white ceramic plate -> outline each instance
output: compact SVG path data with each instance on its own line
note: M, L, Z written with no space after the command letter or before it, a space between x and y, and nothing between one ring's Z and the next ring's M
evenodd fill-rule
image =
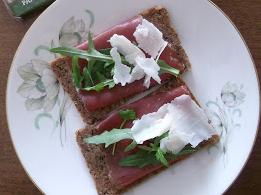
M163 194L195 194L206 195L223 193L236 178L246 162L253 146L258 127L259 115L259 86L254 64L248 49L239 33L226 16L217 7L207 0L117 0L109 1L95 0L58 0L43 13L34 23L25 36L17 51L10 71L7 92L7 112L10 131L13 142L19 158L28 174L38 187L46 194L51 195L66 194L88 195L97 194L93 181L75 140L75 130L83 126L81 119L68 98L58 84L50 70L49 62L56 57L47 51L48 48L63 45L70 45L82 42L86 39L86 34L92 24L94 33L98 33L113 25L117 24L134 16L143 10L156 5L162 5L167 8L185 49L193 66L192 71L185 75L185 80L201 104L211 112L213 121L217 129L221 134L221 141L216 147L199 152L188 159L149 179L132 189L125 194L135 195L148 194L152 195Z

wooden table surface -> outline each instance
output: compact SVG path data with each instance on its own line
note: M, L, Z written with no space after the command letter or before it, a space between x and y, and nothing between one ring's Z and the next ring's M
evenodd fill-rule
M30 180L23 169L15 153L9 136L6 118L5 107L5 92L7 81L7 77L11 62L18 45L25 33L37 16L37 13L22 22L15 21L8 15L2 2L0 2L0 75L1 73L0 85L2 89L0 92L0 110L3 110L0 113L0 122L1 126L0 133L0 195L36 195L41 194L39 191ZM254 58L257 68L259 76L261 76L261 0L214 0L215 3L229 16L239 29L246 41ZM226 194L238 195L242 194L261 194L261 137L259 133L254 149L246 166L239 177Z

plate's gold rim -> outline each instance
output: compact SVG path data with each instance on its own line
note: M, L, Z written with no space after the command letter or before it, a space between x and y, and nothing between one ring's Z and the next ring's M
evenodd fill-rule
M233 180L229 186L224 190L223 194L225 194L235 182L238 178L246 166L253 151L257 138L258 133L259 131L260 123L261 105L261 99L260 84L260 80L256 66L254 59L248 46L243 36L240 32L239 30L234 23L230 18L220 7L210 0L208 0L213 6L219 10L222 15L224 15L233 26L234 28L238 33L245 46L246 47L252 62L252 64L253 64L256 76L258 85L259 101L259 105L258 120L256 132L255 137L253 142L249 153L246 160L237 175Z
M230 18L220 7L210 0L207 1L214 6L232 25L234 28L238 33L245 46L246 47L252 62L255 72L257 80L258 85L259 99L259 103L258 122L255 138L247 158L244 164L241 168L237 175L232 182L232 183L227 186L223 193L226 193L238 178L241 173L245 167L252 153L256 142L260 124L261 104L260 103L261 98L260 95L261 95L260 90L260 81L258 73L255 62L248 46L244 38L237 27L236 26ZM45 194L42 189L38 186L26 169L22 163L17 151L17 150L14 144L10 129L8 120L7 107L7 89L8 89L6 86L6 97L5 101L6 105L6 112L7 120L8 132L11 139L11 143L14 150L16 156L25 172L28 177L36 187L42 194ZM9 85L10 78L10 74L12 67L13 62L17 54L17 52L21 45L22 41L21 41L17 49L12 61L10 69L8 73L8 75L7 86ZM51 5L41 14L36 18L34 22L41 16L51 8L56 4L61 1L56 1ZM25 34L22 39L23 40L26 36L30 28L29 28Z
M22 42L29 32L29 31L36 21L46 13L48 12L48 9L54 6L60 2L60 0L56 0L58 1L55 1L44 11L37 17L33 23L26 32L18 46L12 61L11 64L8 74L7 81L7 85L5 93L5 99L7 124L9 136L11 140L11 143L13 150L14 148L15 154L17 158L20 163L20 164L24 170L26 174L33 184L42 194L46 194L36 183L28 172L26 168L24 166L19 156L15 145L13 139L10 129L9 122L9 118L8 120L9 115L7 113L8 113L7 98L7 93L9 84L11 77L10 78L11 71L14 66L13 65L15 57L16 59L17 53L17 52L21 46L21 44Z

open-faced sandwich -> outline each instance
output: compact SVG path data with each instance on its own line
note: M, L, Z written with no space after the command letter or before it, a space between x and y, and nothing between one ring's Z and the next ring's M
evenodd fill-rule
M51 51L65 56L52 63L52 68L63 87L71 97L86 123L86 128L77 132L77 140L93 177L99 194L116 195L126 190L131 186L145 178L203 148L217 142L219 137L210 124L206 114L200 107L186 85L179 77L184 72L188 70L190 66L187 56L181 45L176 32L172 26L166 9L161 7L155 7L144 12L130 20L121 24L117 25L94 37L89 33L88 42L74 48L55 48Z

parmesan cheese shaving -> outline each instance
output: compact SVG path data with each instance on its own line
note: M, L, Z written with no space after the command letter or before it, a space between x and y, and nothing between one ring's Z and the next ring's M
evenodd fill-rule
M171 123L171 115L167 114L169 113L168 108L168 104L164 104L157 112L150 113L142 116L141 119L133 121L133 127L131 128L131 132L134 139L137 143L138 144L143 144L144 141L157 137L163 134L169 130Z
M175 154L181 151L189 142L192 138L192 136L182 132L177 131L177 132L170 131L169 136L164 138L160 141L160 147L163 151L170 152Z
M143 69L138 66L135 66L132 71L131 74L131 78L132 76L131 81L132 82L133 82L137 80L139 80L143 78L144 78L145 74L146 73L142 70Z
M159 66L153 58L142 58L138 56L136 59L135 64L137 68L135 69L137 70L136 74L137 74L138 70L140 75L141 75L143 71L145 74L144 87L145 85L148 89L150 85L150 81L152 77L156 82L161 83L161 80L159 76L160 67Z
M192 100L190 96L186 95L183 95L174 99L171 103L165 104L156 112L145 115L140 119L135 121L131 131L135 141L139 144L141 144L145 141L159 136L164 133L169 131L169 135L161 140L160 144L161 150L168 152L177 153L181 151L187 144L191 144L194 148L200 143L205 140L207 140L217 133L216 132L209 123L207 117L202 109Z
M130 74L131 68L126 65L122 64L120 55L117 50L116 48L112 48L110 52L110 53L112 57L115 62L114 70L114 74L113 79L115 83L116 84L120 83L123 87L124 86L131 81L131 76Z
M138 44L138 47L145 51L148 54L153 58L156 59L165 48L167 46L167 42L163 39L163 35L162 32L160 32L156 26L155 26L150 22L145 19L143 19L141 24L138 25L135 32L133 34Z
M153 58L145 58L145 54L135 45L130 42L127 38L121 35L117 35L115 34L111 37L110 42L114 49L120 53L125 56L126 61L134 65L131 75L127 74L128 71L126 65L122 65L122 64L119 57L119 60L117 56L114 51L113 54L114 52L114 58L113 56L114 61L117 60L117 62L115 66L115 72L118 75L114 75L114 79L116 84L121 83L122 86L126 85L126 83L130 83L141 79L145 76L144 85L148 88L149 88L151 79L152 78L160 84L161 80L159 76L159 72L160 68L159 66ZM127 78L123 78L123 75L127 76L125 77ZM120 71L125 71L121 73L120 72Z
M122 35L120 35L114 34L110 39L109 41L112 47L113 47L117 48L118 52L125 56L126 61L130 63L130 64L134 64L135 62L136 57L141 57L145 58L145 55L141 49L140 49L124 36Z

